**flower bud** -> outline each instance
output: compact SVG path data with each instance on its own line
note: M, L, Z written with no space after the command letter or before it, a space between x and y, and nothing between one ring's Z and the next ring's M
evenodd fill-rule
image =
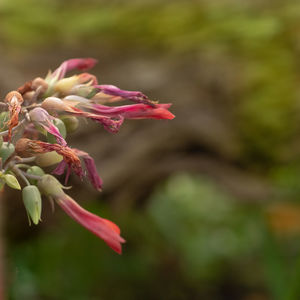
M29 112L29 115L32 122L34 123L35 127L41 134L46 135L47 133L46 129L42 126L47 123L50 122L53 117L49 115L49 114L45 109L38 107L37 107L35 108Z
M39 153L36 157L35 163L36 162L38 166L43 167L47 167L58 163L62 161L63 157L55 152L56 151L51 151L51 152L40 154Z
M32 122L41 123L45 122L50 121L52 117L49 115L47 111L42 108L38 107L37 107L33 109L29 112L29 115Z
M15 150L18 155L22 157L31 157L34 155L30 152L29 147L30 139L24 138L20 138L16 143L16 145Z
M53 120L53 124L56 126L59 131L60 135L64 138L66 138L66 134L67 132L66 127L63 121L57 118ZM47 133L47 138L48 142L53 144L56 143L57 143L57 141L56 137L52 134L48 132Z
M27 92L24 94L23 95L24 102L25 100L27 104L31 104L35 101L34 97L35 93L35 91L29 91Z
M6 163L5 162L10 155L15 151L15 148L13 144L12 143L4 142L3 142L1 147L0 150L0 156L2 159L2 163Z
M30 174L31 175L43 176L45 173L40 167L36 166L33 166L29 168L26 173ZM36 185L38 180L36 179L29 179L31 178L28 179L30 183Z
M90 99L95 95L97 94L98 90L96 89L92 86L87 85L83 84L81 84L73 87L71 91L72 95L75 95L80 96L85 98Z
M64 78L60 80L55 84L54 89L57 92L64 94L69 94L71 90L74 85L78 84L78 77L79 76L75 75L74 76L66 78Z
M22 104L24 100L23 99L22 95L18 92L16 91L12 91L8 93L5 98L4 101L5 102L9 103L11 105Z
M41 195L39 189L34 185L29 185L31 186L26 186L22 191L22 198L29 218L29 222L30 222L30 218L35 225L39 224L38 223L41 219L41 214L42 204Z
M37 90L37 88L40 88L41 89L41 93L43 94L47 91L48 87L48 86L47 82L43 79L39 77L35 78L32 82L32 89Z
M66 106L63 101L59 98L55 97L48 97L42 102L41 107L48 111L48 112L59 111L64 111L66 107Z
M47 195L45 196L59 197L63 197L65 194L62 188L62 186L60 182L53 176L48 174L44 175L43 175L41 179L38 182L38 187L42 194Z
M67 115L63 116L62 115L61 119L64 123L65 126L68 133L72 133L72 132L76 131L77 127L78 129L79 123L79 122L77 118L73 116L65 116Z
M21 190L21 187L17 179L14 175L9 174L5 174L4 176L3 174L3 178L6 184L10 187L14 189Z

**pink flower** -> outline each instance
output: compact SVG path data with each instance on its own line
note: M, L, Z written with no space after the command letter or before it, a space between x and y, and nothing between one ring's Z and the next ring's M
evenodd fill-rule
M91 213L84 209L79 205L70 197L65 194L54 197L56 201L65 212L72 218L77 222L100 238L103 239L106 244L119 254L123 253L121 244L126 242L120 235L120 230L118 226L114 223L106 219L100 217Z
M73 58L75 59L70 59L65 61L54 71L52 75L53 77L57 77L58 80L64 78L65 74L69 71L74 69L83 70L87 70L93 67L97 62L97 60L92 58Z
M29 116L30 114L31 121L32 121L36 124L41 126L48 132L54 136L55 136L57 142L61 145L66 146L67 144L63 137L61 135L58 129L51 121L55 118L50 115L49 115L47 111L42 108L38 107L30 111Z
M94 85L95 88L99 89L102 93L116 97L122 98L119 100L126 99L130 100L134 102L147 104L153 106L155 105L148 97L139 91L132 91L122 90L119 88L113 85Z
M94 160L89 154L83 151L73 148L72 150L74 151L77 156L83 159L87 171L87 175L91 183L94 187L96 189L101 192L103 182L98 173L96 167ZM58 175L62 175L67 167L68 167L67 163L65 161L61 161L52 173ZM65 184L67 184L70 173L70 169L67 169L67 172L65 180Z
M63 188L59 181L54 177L45 173L38 182L38 187L42 194L55 200L66 213L77 222L100 238L104 240L106 244L119 254L121 254L122 250L121 244L126 242L120 235L120 230L118 226L114 223L106 219L100 217L91 213L84 209L78 204L70 197L64 193Z
M71 173L71 169L69 165L67 164L65 160L62 160L56 167L52 172L52 174L58 175L62 175L65 171L67 168L64 184L67 185L68 183L68 181ZM78 174L81 176L81 173Z
M100 191L102 190L102 186L103 182L99 175L98 174L95 163L94 159L87 153L83 151L76 149L74 149L75 153L81 158L83 159L87 171L87 175L90 181L95 188Z
M120 127L122 124L124 119L122 116L118 116L114 119L110 117L104 116L97 114L90 113L82 110L72 105L72 102L68 101L62 101L61 99L54 97L48 97L42 102L41 106L45 109L50 112L54 111L55 112L64 112L72 115L78 117L84 117L92 120L103 125L104 128L110 132L114 133L118 132ZM74 96L81 99L89 100L82 97Z
M167 109L173 104L156 104L154 107L146 104L138 104L119 106L111 107L98 104L93 104L91 108L94 113L98 113L105 116L115 117L122 116L126 119L150 119L148 118L155 119L173 119L175 116Z
M101 218L95 215L84 209L72 199L72 198L65 194L64 196L60 196L55 199L60 206L71 218L103 240L110 247L115 251L120 254L122 253L122 243L125 243L125 241L120 235L120 228L114 223L106 219Z

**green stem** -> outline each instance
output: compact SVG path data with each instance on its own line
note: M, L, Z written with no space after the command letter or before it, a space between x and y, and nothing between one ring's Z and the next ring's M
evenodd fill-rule
M24 176L31 179L38 180L42 178L42 176L31 174L29 174L23 171L21 171Z
M31 185L27 178L25 177L24 173L15 166L11 169L25 182L25 183L27 186Z
M31 166L26 164L16 164L16 167L19 168L29 169Z

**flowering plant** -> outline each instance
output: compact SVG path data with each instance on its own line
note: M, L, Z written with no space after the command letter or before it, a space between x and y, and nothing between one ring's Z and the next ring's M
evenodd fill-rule
M105 130L114 133L118 132L125 119L173 119L174 115L168 110L171 104L158 104L140 92L122 90L115 86L98 84L98 80L94 75L85 72L69 77L65 77L67 72L74 69L81 70L87 70L95 65L96 60L91 58L80 59L79 58L66 60L53 72L49 72L45 78L39 77L27 82L16 90L7 94L4 101L0 103L0 190L3 190L5 185L18 190L22 190L22 197L29 221L37 225L41 219L42 201L42 194L51 201L53 206L55 201L68 215L84 227L102 239L114 250L120 254L122 250L121 244L126 241L120 236L120 228L111 221L92 214L80 206L69 196L64 191L65 187L53 176L65 174L65 186L69 177L73 171L81 180L86 176L90 182L99 192L102 188L102 181L97 171L93 158L87 153L81 150L70 147L66 141L67 134L76 130L79 125L78 118L86 118L102 125ZM126 100L135 103L117 106L113 104ZM43 168L54 166L52 174L47 174ZM22 187L20 184L18 178L22 180Z

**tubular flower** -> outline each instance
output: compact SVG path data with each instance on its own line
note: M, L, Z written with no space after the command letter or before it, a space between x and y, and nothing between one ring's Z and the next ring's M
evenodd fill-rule
M124 119L122 116L117 116L114 120L110 117L104 116L97 114L86 112L74 106L68 101L62 101L61 99L54 97L48 97L43 101L42 106L45 109L50 112L54 111L58 111L71 114L71 115L79 117L84 117L92 120L103 125L104 128L110 132L117 133L119 129L122 124ZM82 98L87 101L89 99Z
M18 125L19 121L19 114L21 110L21 104L23 103L23 99L22 95L18 92L16 91L12 91L6 95L5 100L8 104L10 114L10 118L7 125L8 125L8 140L11 141L12 133L12 129Z
M81 158L83 159L87 171L87 175L90 181L95 188L99 191L103 190L102 189L102 184L103 184L102 180L99 175L97 171L94 159L87 153L83 151L76 149L74 149L75 153Z
M118 226L114 223L108 220L95 215L84 209L78 204L70 197L63 192L61 184L54 177L50 175L45 175L38 181L38 186L42 193L47 196L53 198L68 215L81 225L93 233L100 238L103 239L106 244L119 254L123 253L121 244L126 242L120 235L120 230Z
M54 197L56 201L65 212L72 218L84 227L93 233L100 238L103 239L106 244L119 254L122 254L122 249L121 244L126 242L120 235L120 230L118 226L114 223L106 219L100 217L91 213L84 209L75 202L72 198L65 194L63 196Z
M52 122L54 118L50 115L49 115L47 111L42 108L38 107L30 111L29 116L30 114L31 121L33 121L36 125L40 125L41 126L48 132L54 136L59 144L64 146L68 145L64 139L61 135L58 129Z
M100 90L102 93L116 97L118 98L113 101L118 101L127 99L137 103L142 103L147 104L153 106L155 105L155 102L151 101L148 97L141 92L139 91L131 91L123 90L113 85L94 85L95 88Z
M97 62L97 60L92 58L76 58L74 59L70 59L65 61L53 72L52 77L56 77L59 80L63 78L67 72L74 69L83 70L87 70L93 67Z
M17 141L16 148L16 152L22 157L28 157L40 154L49 152L54 151L61 155L64 161L68 167L68 175L71 169L82 179L83 173L79 157L76 154L74 150L67 146L56 144L52 144L36 140L32 140L25 138L23 138Z
M168 109L172 104L156 104L154 107L146 104L138 104L119 106L111 107L98 104L94 104L88 107L95 113L98 113L105 116L115 117L122 116L126 119L172 119L175 117Z

